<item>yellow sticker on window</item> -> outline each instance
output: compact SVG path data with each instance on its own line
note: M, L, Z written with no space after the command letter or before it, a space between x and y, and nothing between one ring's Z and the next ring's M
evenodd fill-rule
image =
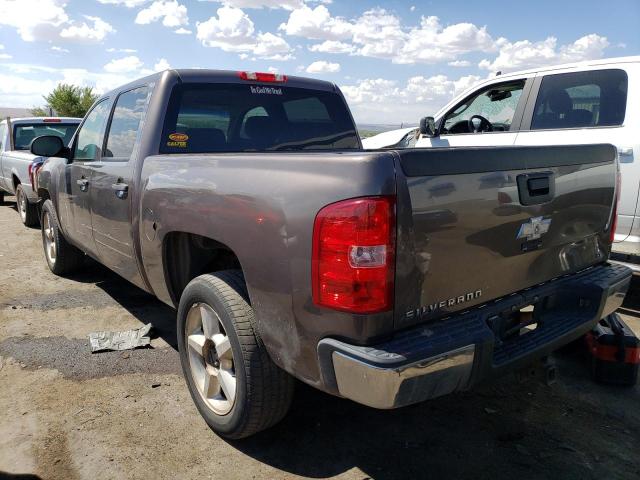
M189 137L187 134L181 133L172 133L168 135L169 140L166 145L169 147L182 148L186 148Z

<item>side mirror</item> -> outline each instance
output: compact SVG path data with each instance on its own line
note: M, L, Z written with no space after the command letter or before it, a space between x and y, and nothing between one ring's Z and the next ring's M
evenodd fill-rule
M420 134L429 137L433 137L437 136L435 121L433 117L424 117L420 119L420 124L419 131L420 129Z
M63 141L60 137L53 135L46 135L35 138L30 145L30 150L33 155L44 157L68 157L68 150L64 145Z

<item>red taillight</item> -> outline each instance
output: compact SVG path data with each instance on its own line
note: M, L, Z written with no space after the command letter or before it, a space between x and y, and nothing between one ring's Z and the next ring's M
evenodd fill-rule
M342 201L324 207L316 216L313 233L312 272L313 299L315 304L339 310L362 314L380 312L390 310L393 304L395 261L395 197L368 197Z
M32 189L36 190L37 186L36 184L37 174L40 169L43 165L43 162L38 161L40 162L33 162L29 164L28 169L28 174L32 188Z
M61 123L62 120L58 118L45 118L44 120L43 118L43 123Z
M287 76L273 73L257 72L239 71L238 75L242 80L263 82L270 83L285 83L287 80Z

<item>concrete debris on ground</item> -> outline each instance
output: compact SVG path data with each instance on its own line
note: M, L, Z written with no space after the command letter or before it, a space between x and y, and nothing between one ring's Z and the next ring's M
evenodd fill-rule
M149 333L152 328L152 324L150 323L137 329L133 329L117 332L109 332L103 331L90 333L89 337L91 352L94 353L106 351L123 350L129 350L150 345L150 340Z

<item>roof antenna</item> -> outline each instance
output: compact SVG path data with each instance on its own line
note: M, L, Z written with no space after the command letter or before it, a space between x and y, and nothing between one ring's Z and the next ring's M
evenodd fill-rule
M495 75L496 77L501 75L502 73L502 71L497 71Z

